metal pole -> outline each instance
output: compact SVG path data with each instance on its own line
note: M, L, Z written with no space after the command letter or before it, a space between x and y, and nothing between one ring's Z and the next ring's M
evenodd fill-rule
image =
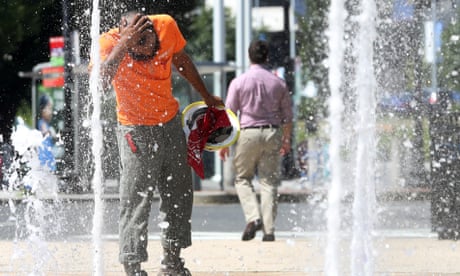
M249 57L247 53L247 50L251 41L252 37L252 1L250 0L246 0L248 1L244 1L244 39L243 43L244 53L243 58L244 56L244 66L243 70L246 71L250 64Z
M32 128L35 129L37 125L37 92L36 85L37 79L36 77L32 77L31 80L31 94L32 100L31 98L32 110Z
M37 114L37 93L36 84L37 80L38 80L42 78L41 73L42 68L51 67L51 63L47 62L43 63L40 63L35 65L32 70L31 72L18 72L18 76L22 78L31 78L31 96L32 128L36 129L35 128L36 126Z
M289 23L290 43L289 41L290 49L290 58L293 62L294 78L293 92L294 100L294 124L296 124L297 118L297 106L299 103L300 78L300 66L296 58L296 45L295 12L295 0L290 0L289 11ZM294 159L296 160L297 151L296 150L296 140L292 138L292 145L294 149ZM296 127L294 126L293 130L294 134L295 134ZM293 138L295 138L295 135L293 135Z
M289 11L289 20L290 40L290 55L291 59L294 59L296 56L296 47L295 49L296 43L296 36L295 31L296 33L295 26L295 1L297 0L290 0Z
M245 63L244 58L245 54L244 33L244 19L243 15L244 11L244 0L239 0L238 3L236 17L236 43L235 47L236 57L236 63L237 67L236 74L237 76L243 73L245 69L244 67Z
M73 133L72 99L72 95L71 86L73 82L71 74L73 69L70 67L72 62L72 52L71 39L69 29L69 23L70 25L69 16L69 5L68 0L62 0L63 31L64 43L64 76L65 80L64 87L64 128L63 132L64 148L65 148L64 155L64 174L67 174L67 172L72 172L74 164L73 155L74 149L72 133Z
M436 8L437 10L436 4L437 0L432 0L431 3L431 8L433 25L432 36L432 51L433 59L431 69L432 93L433 92L437 93L437 59L436 38L436 29L437 13Z
M225 19L223 0L214 0L213 19L213 56L214 62L225 62L225 24L224 17ZM216 93L220 93L220 91L213 91ZM220 94L217 96L221 96Z
M219 63L225 62L225 20L223 0L214 0L213 17L213 58L214 62ZM218 152L214 152L214 175L212 179L220 184L221 189L223 189L223 185L222 181L223 177L222 166L222 162L219 157ZM225 80L224 75L222 71L214 72L214 95L222 97L225 84Z
M75 72L75 68L81 65L80 48L79 31L73 31L71 37L72 57L72 61L74 65L74 70L72 70L72 74L74 93L72 93L73 119L73 147L74 151L73 156L73 167L75 172L81 172L80 156L80 152L78 148L81 140L79 133L80 133L80 115L81 109L79 102L80 95L79 91L80 87L80 78L82 77Z
M252 10L252 1L248 0L239 0L237 8L236 23L236 54L237 72L237 76L246 71L246 70L249 65L249 58L247 54L247 50L249 46L250 42L252 38L252 25L251 27L252 18L251 14Z

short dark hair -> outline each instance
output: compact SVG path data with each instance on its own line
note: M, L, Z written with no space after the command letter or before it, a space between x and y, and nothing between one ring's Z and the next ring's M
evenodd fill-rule
M253 41L252 41L248 49L248 51L249 57L251 62L257 64L262 64L268 61L269 47L268 42L264 40L255 40Z
M49 104L51 100L49 96L44 94L40 96L39 101L39 110L40 112L43 111L44 108Z

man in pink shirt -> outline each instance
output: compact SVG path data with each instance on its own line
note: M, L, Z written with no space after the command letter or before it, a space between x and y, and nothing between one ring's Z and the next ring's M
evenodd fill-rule
M292 108L292 101L285 81L273 74L267 66L269 50L267 41L257 40L251 43L248 50L251 66L247 72L232 80L229 87L225 105L239 116L241 129L240 135L236 144L233 162L236 172L235 185L247 224L241 239L245 241L255 238L256 231L263 229L263 241L275 241L274 226L277 210L277 190L280 183L280 157L288 153L290 149L293 113ZM260 187L261 201L259 205L252 181L257 171ZM220 158L225 161L229 153L229 148L220 150Z

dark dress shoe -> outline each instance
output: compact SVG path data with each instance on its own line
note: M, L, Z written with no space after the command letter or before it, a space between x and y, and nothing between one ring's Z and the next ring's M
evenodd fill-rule
M265 234L263 237L262 241L275 241L275 237L274 234Z
M141 270L140 265L139 263L130 264L125 262L124 267L127 276L148 276L147 272L143 270Z
M242 236L242 240L245 241L251 240L255 237L256 231L261 230L263 225L260 219L255 220L247 224Z

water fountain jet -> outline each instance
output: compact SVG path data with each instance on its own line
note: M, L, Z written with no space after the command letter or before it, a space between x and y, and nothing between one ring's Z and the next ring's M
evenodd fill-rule
M341 204L344 178L342 174L343 167L341 148L345 143L342 132L347 131L355 132L357 136L357 150L354 168L355 174L353 197L353 229L351 247L351 275L373 275L373 258L372 241L373 219L375 204L375 187L374 183L375 171L374 165L375 161L375 80L373 68L373 51L375 36L376 6L373 0L362 0L360 7L360 14L356 17L358 24L358 33L352 43L356 48L352 53L357 61L355 68L355 78L351 88L352 92L357 97L357 108L352 130L345 130L342 122L350 114L345 114L343 89L345 74L343 69L346 64L344 44L346 46L344 28L347 16L343 0L332 0L329 15L329 83L331 94L329 102L330 144L330 159L331 181L328 194L327 224L328 228L325 267L326 275L340 275L342 270L340 266L340 260Z
M102 197L103 191L102 157L102 145L103 137L102 127L100 119L101 111L101 98L99 86L100 63L99 50L100 17L99 10L99 0L93 0L90 36L91 34L91 51L90 55L92 59L92 69L90 75L90 79L89 83L90 87L90 93L92 97L93 111L91 118L91 123L92 151L94 158L94 171L92 185L94 192L94 210L92 236L93 243L94 265L93 263L95 275L103 275L103 251L102 240L103 214L104 206Z

